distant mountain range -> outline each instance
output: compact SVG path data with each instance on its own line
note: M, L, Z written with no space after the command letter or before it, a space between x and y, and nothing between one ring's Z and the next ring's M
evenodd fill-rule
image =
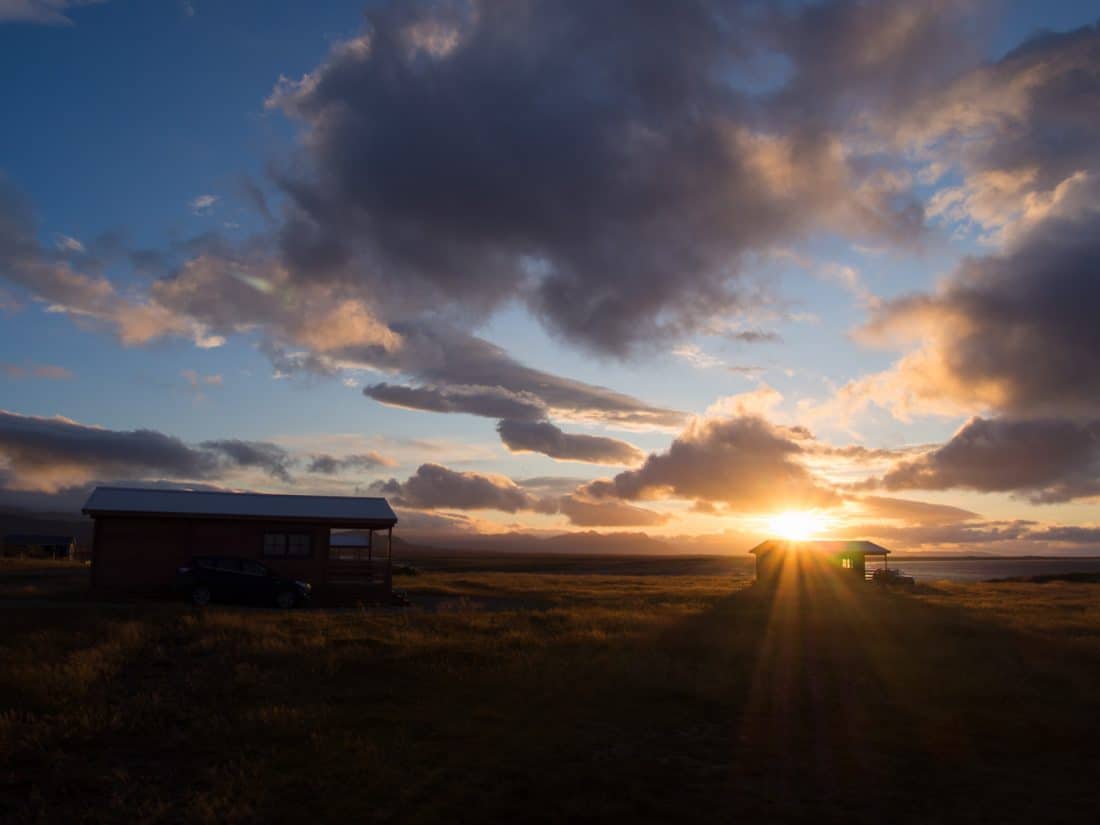
M78 550L90 549L92 537L92 521L87 517L65 513L48 513L24 511L0 511L0 538L9 534L71 535L76 539Z
M746 552L753 545L740 536L735 537L718 535L666 538L653 537L641 532L602 533L591 531L543 535L515 532L503 534L426 534L411 530L403 535L399 527L395 535L395 552L404 547L410 550L459 550L509 553L524 552L590 555L665 555L679 553L737 555ZM15 533L33 533L74 536L80 549L90 549L92 534L92 520L77 514L8 510L0 512L0 536Z

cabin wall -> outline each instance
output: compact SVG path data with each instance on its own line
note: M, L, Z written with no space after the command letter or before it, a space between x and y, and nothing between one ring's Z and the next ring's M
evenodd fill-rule
M102 516L95 519L92 556L92 587L103 591L156 592L170 589L178 568L189 563L193 556L218 555L257 560L284 576L324 586L328 562L329 526L261 520ZM308 533L311 537L311 557L298 559L264 558L264 533Z
M777 582L781 565L782 554L773 552L756 556L755 570L757 583L767 586L773 585Z
M756 555L756 581L766 586L775 586L782 577L792 582L808 575L837 575L861 581L865 578L865 556L861 553L852 553L847 556L851 561L851 567L844 567L844 555L830 555L792 551L774 550L774 551Z

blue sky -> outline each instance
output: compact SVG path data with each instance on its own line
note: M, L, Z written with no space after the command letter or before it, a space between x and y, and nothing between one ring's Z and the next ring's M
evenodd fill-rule
M997 189L999 222L982 211L989 174L1020 175L1026 164L1003 168L950 145L954 132L925 135L892 102L916 112L948 88L963 95L1009 52L1041 30L1069 31L1095 22L1096 10L1085 3L1017 3L959 10L955 4L820 5L828 24L860 46L897 35L919 62L881 66L882 88L851 64L833 66L838 114L850 90L857 115L804 123L809 97L793 113L782 97L810 94L788 75L758 87L759 99L730 96L722 123L769 185L796 189L795 199L774 215L750 199L730 206L729 238L693 239L693 248L733 249L727 282L739 296L706 309L710 273L698 281L681 255L661 269L640 225L682 241L680 218L657 202L643 223L631 207L584 239L561 240L568 215L544 215L546 226L473 226L479 238L460 255L441 240L436 265L459 273L432 302L402 293L413 278L437 279L418 259L386 246L390 238L423 218L436 237L461 237L467 214L439 217L459 185L432 193L450 174L436 159L451 152L452 132L422 132L433 115L411 115L392 99L425 100L415 61L431 61L437 88L461 89L482 66L469 53L513 36L533 55L562 44L496 15L491 4L233 3L117 0L74 7L0 2L0 71L7 79L5 128L0 131L0 172L33 224L41 261L65 261L81 278L107 280L123 307L153 302L178 329L129 341L103 313L46 295L12 257L0 275L0 408L16 415L123 432L152 430L191 445L226 438L277 444L296 462L310 454L378 451L387 461L345 476L275 478L258 466L235 467L222 478L187 478L137 462L134 477L268 489L365 490L378 481L412 479L424 463L513 483L537 476L569 477L574 485L623 473L646 492L599 502L593 487L565 494L608 507L607 529L630 528L631 508L650 510L636 525L665 534L760 530L771 512L801 506L797 501L747 505L702 497L675 481L641 484L646 470L507 448L491 415L411 410L362 397L367 385L451 386L432 369L401 354L365 361L269 314L253 318L214 294L219 313L157 297L158 282L185 284L181 271L199 260L224 263L220 284L243 267L285 290L286 300L347 309L346 299L409 343L403 324L438 324L497 345L515 362L573 381L608 388L656 408L711 420L744 409L779 428L809 428L818 451L850 445L899 451L946 444L973 415L1006 422L1038 410L1007 402L995 375L986 394L918 388L919 405L904 409L882 393L841 409L846 386L875 375L895 391L907 373L897 363L935 333L883 349L852 333L879 319L900 335L902 295L934 295L967 257L992 261L1028 230L1017 204L1050 197L1070 174L1043 166L1011 194ZM479 286L519 237L565 279L566 261L620 306L652 276L683 280L683 295L653 312L625 318L620 341L590 340L570 307L546 310L537 278L511 278L503 288ZM988 520L1089 525L1088 494L1058 494L1041 507L1030 502L1055 482L1046 477L1014 488L973 481L888 489L889 494L962 507ZM502 510L443 496L438 506L402 487L407 512L453 516L457 529L591 527L541 504ZM546 421L564 433L626 442L658 458L686 435L686 419L657 427L616 423L603 413L551 406ZM749 20L789 67L812 59L813 47L796 32L807 6L755 10ZM287 240L303 215L356 256L333 276L291 259ZM533 203L554 190L554 176L539 184L540 146L493 114L479 145L529 152ZM811 130L845 174L852 203L833 209L826 168L804 163L794 138ZM382 89L379 41L389 26L409 39L409 75ZM860 524L860 493L832 488L813 502L834 525ZM646 258L583 268L602 253L599 234L634 231ZM384 166L409 177L407 214L374 206ZM340 140L362 127L366 140L406 116L408 147L379 142L371 156ZM610 60L619 36L565 6L555 14L608 43L594 60ZM22 477L12 451L6 483L13 491L55 494L67 485ZM557 56L530 95L569 89L574 71ZM327 367L285 373L272 349L327 358ZM977 195L962 212L936 212L937 195L951 188ZM573 99L537 122L572 137ZM493 113L485 80L469 94L469 119ZM72 486L111 479L95 464L73 468ZM131 255L156 250L165 264L155 271L135 269ZM352 197L376 210L365 224L346 220ZM955 61L938 88L912 79ZM920 209L919 229L902 227L902 200ZM617 92L595 69L585 95ZM958 61L941 43L951 36L975 53ZM793 185L772 168L781 154L798 176ZM193 325L222 340L220 346L196 346ZM827 471L806 483L818 491L841 482ZM531 390L502 382L497 391L529 401ZM648 126L677 138L672 113ZM591 186L592 203L613 203L579 175L574 192ZM938 31L935 16L958 15L954 31ZM862 467L865 478L887 478L888 464ZM349 51L365 31L376 33L361 55ZM682 69L674 50L662 70L670 78ZM265 193L269 217L248 194L249 186ZM332 127L350 109L365 118ZM1087 153L1072 172L1091 175ZM699 515L703 503L718 504L719 515ZM424 168L436 169L434 182L417 177ZM962 519L959 536L981 522ZM329 79L315 89L301 78Z

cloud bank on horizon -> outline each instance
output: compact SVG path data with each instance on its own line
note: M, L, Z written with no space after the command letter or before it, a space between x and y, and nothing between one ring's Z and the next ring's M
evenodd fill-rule
M243 348L265 360L278 383L303 387L349 384L362 392L339 403L362 437L430 438L434 426L483 433L477 458L456 447L404 448L399 458L362 440L333 449L290 444L303 422L257 407L272 425L184 440L153 420L99 428L102 407L22 405L14 380L72 377L55 352L3 337L7 392L0 419L0 497L41 504L110 478L271 489L383 492L428 529L640 528L670 534L760 530L775 511L812 509L827 514L835 534L879 537L905 547L1086 548L1100 533L1086 509L1100 494L1100 333L1093 317L1100 286L1100 25L1084 17L1076 28L1036 31L997 53L989 10L977 2L832 2L785 7L733 2L429 0L369 5L363 29L334 43L306 73L275 76L251 106L294 136L267 153L263 175L238 169L235 196L190 181L178 207L205 230L167 233L159 244L107 227L83 238L49 222L18 168L0 176L0 313L57 318L124 351L188 350L209 359L206 375L187 367L193 403L221 404L236 391L223 368ZM0 0L0 21L72 26L91 13L124 12L108 4ZM522 474L559 465L574 474L546 488ZM800 344L812 326L834 336L826 347ZM56 394L74 382L45 381Z

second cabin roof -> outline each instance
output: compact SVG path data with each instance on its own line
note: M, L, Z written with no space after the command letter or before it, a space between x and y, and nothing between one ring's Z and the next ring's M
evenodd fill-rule
M884 556L890 553L889 550L873 542L865 540L855 540L849 541L837 540L804 541L782 540L769 539L763 542L750 550L749 553L759 556L778 551L813 552L834 555L879 555Z

